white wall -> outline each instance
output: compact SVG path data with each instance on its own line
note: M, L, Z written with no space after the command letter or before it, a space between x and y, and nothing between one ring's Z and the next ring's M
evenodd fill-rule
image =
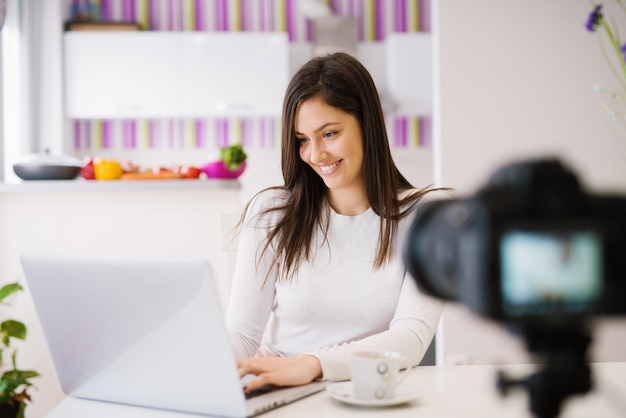
M586 31L584 25L591 8L588 0L438 0L434 2L435 15L433 24L438 67L437 80L435 135L439 140L435 153L440 156L440 162L436 163L438 179L442 185L454 187L461 194L469 194L484 183L494 169L513 159L550 154L564 158L582 175L584 183L595 190L626 190L626 126L608 120L601 106L601 98L591 90L596 83L617 85L600 53L596 36ZM475 317L462 307L450 305L445 312L441 334L443 362L462 362L491 363L503 361L522 361L527 358L519 341L511 337L498 326ZM598 328L594 356L602 360L626 360L626 323L612 320ZM622 33L626 33L626 19L623 13L618 23Z

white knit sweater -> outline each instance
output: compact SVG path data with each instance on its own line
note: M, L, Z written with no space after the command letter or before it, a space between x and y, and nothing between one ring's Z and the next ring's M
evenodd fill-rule
M423 356L435 332L443 307L442 303L419 292L413 279L406 272L400 256L405 234L413 217L409 216L400 222L398 233L394 241L394 255L391 261L378 270L372 269L377 250L379 218L371 208L358 216L344 216L330 210L330 224L325 243L320 230L314 241L315 253L311 261L300 264L296 277L289 283L279 282L274 271L262 287L271 255L267 254L258 267L256 261L266 233L264 226L271 225L274 215L259 219L255 216L263 206L271 205L278 199L276 192L266 192L256 199L239 238L239 245L226 321L237 358L246 358L256 354L259 347L281 356L314 355L320 360L324 380L345 380L350 378L348 355L351 351L367 349L393 350L405 354L410 365L417 365Z

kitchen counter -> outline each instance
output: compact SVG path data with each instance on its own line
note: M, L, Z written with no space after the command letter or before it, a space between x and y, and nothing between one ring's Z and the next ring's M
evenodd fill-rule
M231 189L238 190L242 187L238 180L202 179L160 180L142 180L122 181L118 180L106 181L99 181L91 180L77 179L75 180L52 180L30 181L22 181L18 183L0 183L0 194L12 193L49 192L72 192L125 191L194 190L202 190Z

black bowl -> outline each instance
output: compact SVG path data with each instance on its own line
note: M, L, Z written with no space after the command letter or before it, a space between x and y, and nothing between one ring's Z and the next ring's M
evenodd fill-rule
M75 179L79 174L82 168L77 166L57 165L18 164L13 165L14 173L20 178L24 180L68 180Z

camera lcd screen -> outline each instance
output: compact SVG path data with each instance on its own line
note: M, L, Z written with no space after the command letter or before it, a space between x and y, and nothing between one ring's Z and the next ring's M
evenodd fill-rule
M500 239L501 288L504 313L510 316L538 316L550 314L582 314L593 311L602 292L603 282L603 246L600 234L593 230L576 230L554 231L518 229L505 232Z

